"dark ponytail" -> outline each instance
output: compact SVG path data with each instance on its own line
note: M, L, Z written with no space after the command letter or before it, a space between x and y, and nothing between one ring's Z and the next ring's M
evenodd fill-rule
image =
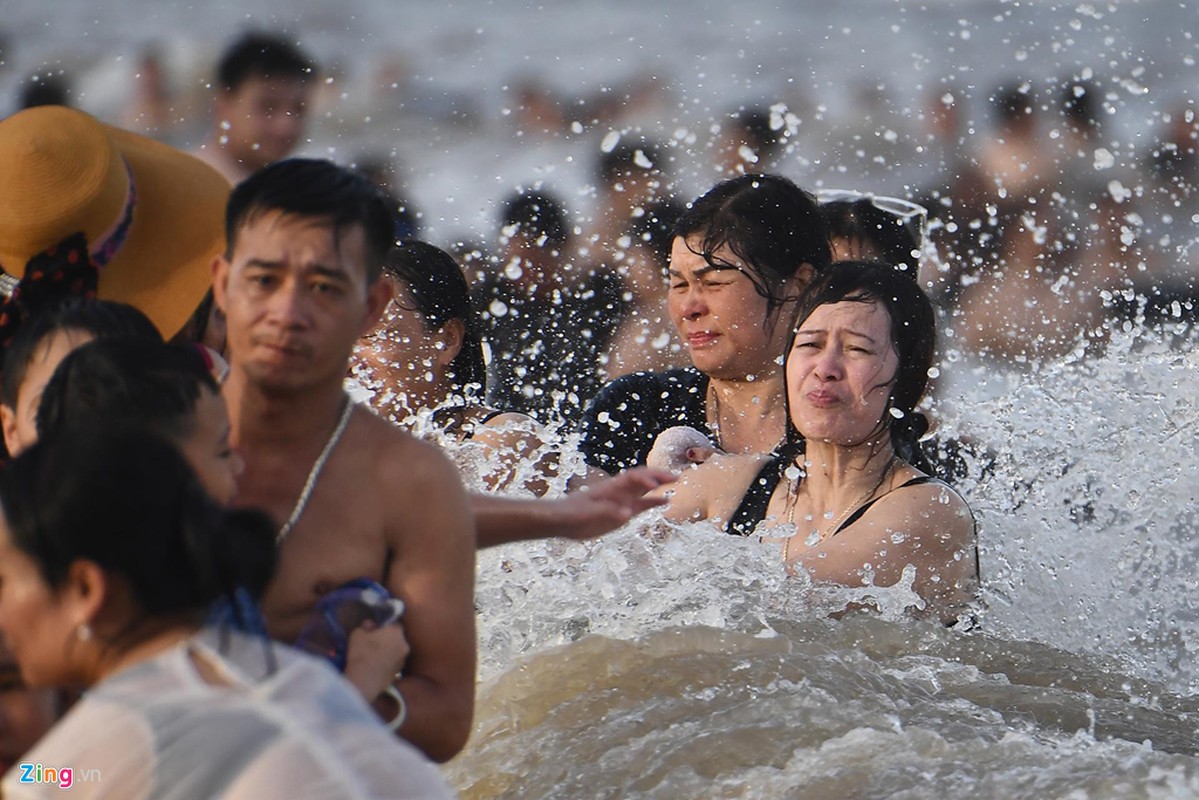
M89 560L126 583L142 615L148 618L205 613L213 603L242 589L257 600L273 576L276 559L273 522L261 512L224 510L207 496L177 448L144 428L117 424L69 429L40 442L9 464L0 476L0 496L14 545L31 557L50 587L62 586L72 562Z

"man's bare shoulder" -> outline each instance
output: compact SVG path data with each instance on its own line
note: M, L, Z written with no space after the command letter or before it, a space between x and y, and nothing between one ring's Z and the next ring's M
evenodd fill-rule
M371 474L374 479L386 485L389 491L396 491L407 485L450 480L456 484L460 483L456 468L440 448L416 437L365 409L357 409L348 434L352 434L353 448L356 452L369 456Z

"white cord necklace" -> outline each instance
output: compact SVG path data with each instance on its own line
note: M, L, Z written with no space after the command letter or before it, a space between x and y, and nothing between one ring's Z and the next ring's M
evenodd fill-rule
M354 404L347 395L343 400L343 407L338 422L320 454L315 461L308 475L304 485L289 517L279 530L276 539L276 545L281 544L290 533L301 517L309 501L311 494L330 455L344 433L352 414Z

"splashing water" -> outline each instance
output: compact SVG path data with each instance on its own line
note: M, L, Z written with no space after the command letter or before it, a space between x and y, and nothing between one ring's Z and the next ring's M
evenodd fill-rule
M1199 410L1195 406L1189 332L1114 334L1104 355L1084 361L1072 357L1023 373L997 374L966 391L948 391L938 407L942 431L990 447L961 485L979 520L985 608L981 630L963 633L905 618L904 609L919 604L907 581L889 589L821 589L783 572L777 545L731 537L706 524L671 526L652 515L594 543L537 542L484 551L479 556L480 692L476 733L466 751L446 769L463 797L931 797L968 791L978 797L1192 797L1199 791L1199 710L1189 696L1199 676L1191 475L1199 473ZM829 611L868 596L883 612L829 621Z

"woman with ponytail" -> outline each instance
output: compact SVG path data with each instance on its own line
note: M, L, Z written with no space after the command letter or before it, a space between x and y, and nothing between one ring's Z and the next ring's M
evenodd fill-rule
M839 262L817 278L799 301L798 321L784 356L788 426L786 444L771 456L719 456L682 477L666 515L677 520L719 519L730 533L780 536L783 557L789 568L806 572L815 580L862 587L868 580L878 587L895 585L908 565L916 567L914 589L934 611L958 606L976 593L978 573L973 516L963 499L950 486L932 477L920 443L929 426L917 407L927 386L935 348L935 318L929 298L911 278L882 262Z
M188 799L325 797L329 798L442 797L449 794L430 764L385 729L355 690L324 662L242 631L255 629L256 602L273 576L276 560L274 524L259 512L226 510L210 499L177 447L145 428L118 424L65 429L34 444L0 472L0 629L27 686L83 688L84 696L26 756L11 767L0 784L5 798L41 797L63 787L87 797ZM214 623L213 607L221 605L237 625Z

